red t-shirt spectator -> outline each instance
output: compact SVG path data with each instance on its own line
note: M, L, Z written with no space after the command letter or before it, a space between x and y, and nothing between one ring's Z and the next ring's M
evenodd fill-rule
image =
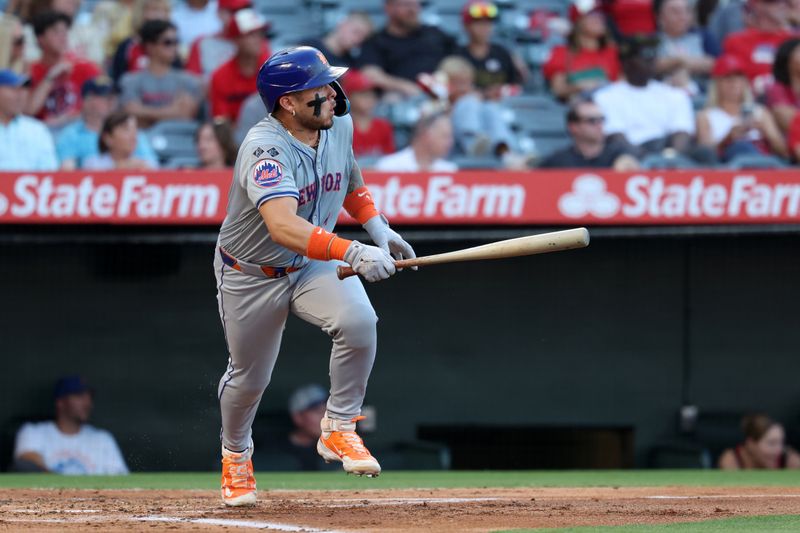
M243 102L257 90L256 85L258 69L250 76L244 76L241 72L234 57L222 65L212 74L209 93L211 104L212 117L225 117L234 123L238 118L240 109ZM259 66L270 56L266 53L261 56L258 62Z
M353 152L356 157L365 156L384 155L393 153L397 150L395 148L393 127L390 122L381 118L373 118L368 129L364 130L359 129L358 125L354 122L353 139Z
M610 81L615 81L619 78L620 68L617 49L613 46L607 46L598 50L582 50L577 52L570 50L567 46L561 45L553 48L550 57L542 68L543 74L548 81L557 73L566 73L570 82L577 82L583 79L604 77Z
M757 92L761 93L766 83L772 79L771 72L775 54L781 43L793 36L792 32L768 32L750 28L730 34L723 43L723 53L735 55L745 66L745 73L753 84Z
M767 88L765 96L767 106L771 108L779 105L783 105L793 107L800 109L800 97L793 92L791 88L777 81Z
M796 156L798 147L800 147L800 114L796 114L793 119L789 127L787 140L789 149L790 157L795 158Z
M81 107L81 88L84 82L96 77L102 73L101 69L90 61L69 55L66 59L73 65L71 71L62 74L53 82L53 87L48 95L42 108L36 116L40 120L45 121L49 119L70 114L79 114ZM51 67L39 61L31 65L31 77L32 87L36 87L45 77Z
M657 28L653 8L653 4L652 0L612 0L607 4L606 13L617 29L619 33L625 36L636 34L648 34L655 33Z

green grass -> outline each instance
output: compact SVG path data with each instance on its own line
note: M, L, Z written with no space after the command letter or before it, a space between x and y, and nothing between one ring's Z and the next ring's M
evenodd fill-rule
M740 533L766 533L795 531L800 531L800 516L788 515L778 515L774 516L757 516L716 520L688 523L679 523L660 525L595 526L591 527L556 528L536 529L515 529L496 533L588 533L592 532L603 533L658 533L662 532L671 533L725 533L729 532Z
M661 486L674 485L697 486L800 486L800 471L745 471L729 472L714 470L649 470L643 471L427 471L412 472L408 471L386 472L376 479L357 478L340 472L310 473L291 473L267 472L257 473L259 488L270 489L323 490L425 488L540 487ZM0 474L0 487L108 489L191 489L210 490L219 488L219 473L175 473L140 473L127 476L61 476L49 474Z

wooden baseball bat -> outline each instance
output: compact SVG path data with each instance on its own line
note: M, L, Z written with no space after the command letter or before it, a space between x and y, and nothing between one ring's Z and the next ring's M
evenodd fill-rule
M589 243L589 234L586 228L581 227L567 230L540 234L499 241L471 248L433 255L395 261L395 267L401 268L467 261L507 258L532 255L587 247ZM337 271L340 280L357 274L350 266L338 266Z

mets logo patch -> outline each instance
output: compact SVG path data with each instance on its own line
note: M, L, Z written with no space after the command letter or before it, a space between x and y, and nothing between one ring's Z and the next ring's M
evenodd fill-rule
M273 187L282 181L283 173L282 165L278 161L271 159L263 159L258 161L254 169L253 178L257 186L264 188Z

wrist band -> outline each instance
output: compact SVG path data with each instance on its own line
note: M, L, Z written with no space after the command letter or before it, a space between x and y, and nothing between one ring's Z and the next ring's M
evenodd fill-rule
M343 206L348 213L362 225L375 216L380 215L374 204L373 199L366 186L363 186L346 195Z
M312 259L327 261L332 259L343 260L345 253L352 241L338 237L336 234L329 232L320 227L315 227L309 239L306 252L306 256Z

